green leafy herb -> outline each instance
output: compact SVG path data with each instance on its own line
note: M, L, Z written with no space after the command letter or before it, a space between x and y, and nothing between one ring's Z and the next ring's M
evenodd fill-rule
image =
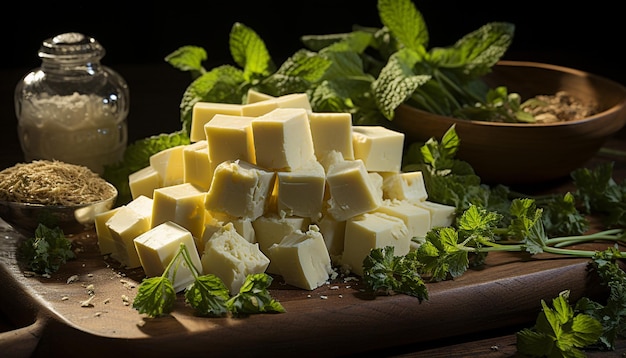
M373 249L363 262L364 273L363 278L369 289L378 294L381 293L387 295L401 293L417 297L420 302L428 299L428 292L424 282L418 273L418 268L421 264L414 253L410 253L404 256L394 256L394 246Z
M141 283L133 303L134 309L151 317L158 317L169 313L173 310L176 299L176 295L172 282L175 278L176 272L182 263L189 268L194 278L194 282L184 290L185 300L195 311L199 316L221 317L230 313L235 316L239 316L257 313L276 312L286 312L278 301L271 298L268 288L272 281L271 277L263 273L248 275L239 293L231 299L229 291L220 278L212 274L200 275L198 270L194 265L185 244L181 244L179 249L173 259L169 262L162 275L158 277L145 278Z
M244 316L255 313L279 313L286 312L284 308L279 302L272 298L268 290L273 280L271 276L260 273L248 275L238 294L229 299L226 303L228 310L236 316Z
M534 357L582 357L586 355L579 349L596 342L602 333L602 325L598 320L588 315L580 313L576 314L568 301L570 291L563 291L554 300L551 308L543 299L541 302L543 309L538 318L535 325L532 329L524 329L517 333L517 348L519 352Z
M71 248L71 241L65 237L64 233L59 227L49 228L43 224L39 224L36 229L33 237L28 239L21 244L18 249L18 254L21 259L25 260L28 268L34 272L42 274L50 274L58 271L61 265L65 263L69 260L75 258L75 255Z

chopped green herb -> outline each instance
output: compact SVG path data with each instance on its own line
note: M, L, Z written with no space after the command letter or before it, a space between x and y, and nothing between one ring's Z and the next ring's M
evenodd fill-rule
M50 274L58 271L61 265L65 263L69 260L75 258L75 255L71 248L71 241L65 237L64 233L59 227L49 228L43 224L39 224L34 233L34 237L28 239L21 244L18 249L18 254L21 259L25 260L28 268L34 272L41 274Z

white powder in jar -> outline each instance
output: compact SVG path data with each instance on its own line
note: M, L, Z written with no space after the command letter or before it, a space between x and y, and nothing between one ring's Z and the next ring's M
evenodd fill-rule
M99 174L103 173L104 165L111 164L121 160L127 143L127 128L125 114L122 108L118 108L116 95L111 95L112 99L98 96L75 93L65 96L43 94L26 98L22 101L21 113L18 125L18 131L26 161L30 161L38 159L57 160L73 164L84 165Z

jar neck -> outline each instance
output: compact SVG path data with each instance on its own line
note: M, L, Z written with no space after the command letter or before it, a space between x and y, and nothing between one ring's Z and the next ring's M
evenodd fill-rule
M48 74L61 74L65 76L91 76L101 72L103 67L97 58L90 58L83 61L75 61L69 62L63 61L59 61L50 58L48 59L42 59L41 68L44 71Z

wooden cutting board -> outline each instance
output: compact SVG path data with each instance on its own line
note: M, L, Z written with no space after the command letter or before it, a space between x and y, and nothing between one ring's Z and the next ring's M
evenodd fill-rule
M26 275L16 259L16 246L24 237L0 220L0 307L19 329L0 334L0 351L9 356L46 356L53 352L61 356L85 357L140 354L153 357L191 356L196 353L214 357L238 354L272 356L337 356L384 350L389 348L522 324L533 325L540 308L540 300L550 300L566 289L571 290L571 303L583 296L602 297L603 291L596 279L587 272L588 259L556 258L547 255L533 259L524 254L489 253L486 266L479 271L471 270L456 280L428 284L429 299L421 303L416 298L404 295L373 297L363 292L363 284L357 280L339 280L309 292L284 285L276 276L270 294L282 303L287 312L279 314L259 314L244 318L216 318L196 317L179 293L175 311L166 317L146 318L131 307L143 274L142 269L124 270L114 261L99 255L95 233L90 231L71 237L78 250L76 259L69 262L49 278ZM82 304L90 298L90 291L96 294L89 305Z

